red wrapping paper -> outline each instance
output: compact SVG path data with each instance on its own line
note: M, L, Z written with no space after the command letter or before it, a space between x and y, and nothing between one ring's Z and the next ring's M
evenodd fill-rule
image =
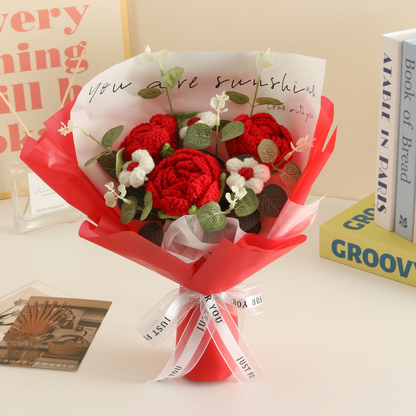
M85 221L79 229L79 235L83 238L139 264L175 282L196 292L206 295L223 292L239 284L252 275L305 241L307 236L300 235L278 240L269 240L259 235L247 234L235 244L224 238L207 260L203 258L193 264L187 264L137 234L137 225L121 225L117 211L106 206L104 198L78 166L72 135L62 136L58 131L62 122L67 126L73 101L44 123L47 130L37 143L33 138L27 138L20 158L46 183L70 204L88 216L97 226ZM325 148L325 142L333 120L334 110L332 102L323 96L321 102L321 110L315 132L315 139L304 171L289 199L298 204L303 204L314 182L333 150L336 136L336 129ZM191 379L208 380L220 379L230 374L227 366L211 341L206 352L211 358L202 360L189 375ZM213 371L212 359L218 362L217 370Z
M313 146L310 151L308 161L299 180L296 185L289 198L291 201L300 205L304 204L307 197L314 182L323 168L326 162L334 150L337 130L336 127L326 146L325 145L334 117L334 104L327 98L323 96L321 98L321 109L316 127L314 136L315 140Z

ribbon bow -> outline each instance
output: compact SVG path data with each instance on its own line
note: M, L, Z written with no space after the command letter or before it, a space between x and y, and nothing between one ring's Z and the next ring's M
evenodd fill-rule
M262 312L266 310L259 284L252 285L238 286L225 292L206 296L183 287L178 288L171 292L138 323L137 328L144 338L154 346L164 341L180 324L188 313L195 308L181 337L168 363L154 381L185 376L198 362L211 339L212 339L226 363L238 381L245 381L253 379L264 371L249 348L230 314L237 316L251 316ZM239 342L235 338L233 334L238 334Z

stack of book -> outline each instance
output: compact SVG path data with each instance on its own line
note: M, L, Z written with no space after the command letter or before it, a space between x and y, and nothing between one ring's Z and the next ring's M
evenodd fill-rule
M375 193L320 226L320 256L332 260L405 283L416 286L416 113L416 29L386 34L382 36L377 153L376 188Z

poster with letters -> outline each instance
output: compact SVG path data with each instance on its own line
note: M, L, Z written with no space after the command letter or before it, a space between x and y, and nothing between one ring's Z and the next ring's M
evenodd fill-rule
M88 81L104 70L130 57L126 7L125 0L69 0L65 2L53 0L16 1L0 0L0 91L8 101L32 136L37 140L44 132L43 122L53 115L61 106L73 100ZM10 197L9 165L20 160L19 155L27 134L4 101L0 99L0 199ZM84 50L84 55L71 85L75 69ZM70 85L69 93L64 101L65 94Z

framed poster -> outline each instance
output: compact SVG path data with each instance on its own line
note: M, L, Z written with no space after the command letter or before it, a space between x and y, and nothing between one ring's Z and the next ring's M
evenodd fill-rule
M69 0L65 2L53 0L37 0L29 2L25 0L0 0L0 90L30 132L31 136L37 140L44 132L43 122L60 109L61 103L66 104L75 98L85 83L104 70L130 57L130 48L128 30L126 0ZM10 197L9 168L11 164L19 161L20 152L27 135L7 105L0 99L0 199ZM80 63L74 82L70 84L80 57L85 49L84 55ZM71 84L70 90L64 101L65 93Z

